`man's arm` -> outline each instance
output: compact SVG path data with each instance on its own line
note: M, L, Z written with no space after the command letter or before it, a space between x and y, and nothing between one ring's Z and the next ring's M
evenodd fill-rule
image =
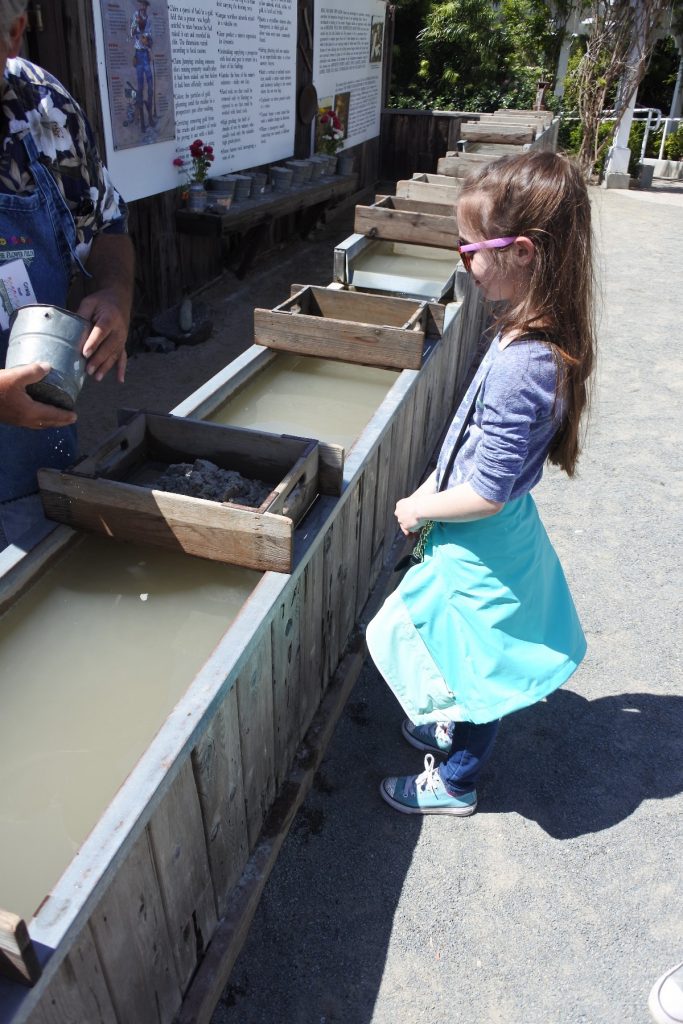
M85 297L77 309L77 314L93 322L93 328L84 346L83 355L88 359L87 372L99 382L116 363L118 380L123 383L125 377L126 359L125 348L132 304L134 280L134 252L130 238L124 234L101 232L95 236L85 268L93 275L90 294Z

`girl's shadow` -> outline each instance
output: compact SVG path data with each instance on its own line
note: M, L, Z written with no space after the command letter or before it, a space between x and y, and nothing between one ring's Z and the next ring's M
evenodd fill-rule
M482 790L486 789L486 799L481 802L480 812L497 813L515 811L536 822L553 838L567 839L608 828L631 815L643 800L668 798L683 791L683 763L680 740L683 730L683 697L633 693L590 700L564 688L537 705L511 716L503 724Z

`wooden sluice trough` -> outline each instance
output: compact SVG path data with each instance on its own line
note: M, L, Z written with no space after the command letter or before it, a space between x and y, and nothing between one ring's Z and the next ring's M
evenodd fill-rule
M411 179L398 181L396 185L396 196L405 198L440 203L456 203L460 192L460 183L454 181L451 176L423 173L415 173Z
M391 196L382 196L371 206L356 206L354 231L372 238L453 250L457 248L458 234L454 203L430 201Z
M396 371L277 351L256 344L174 410L174 415L311 438L346 449L340 496L321 494L294 530L292 571L262 573L141 546L79 535L61 526L22 558L9 548L1 557L0 642L3 697L3 791L17 796L3 812L8 838L0 884L0 905L27 920L31 943L17 952L22 964L35 952L42 972L31 988L0 980L0 1020L5 1024L144 1024L196 1020L183 1014L191 984L222 919L230 912L274 799L287 780L294 756L343 657L358 618L389 556L395 531L394 502L416 486L453 408L480 337L482 313L475 291L468 286L464 300L445 307L441 337L425 337L421 369ZM0 915L0 950L22 937L14 918ZM451 300L455 274L442 277L428 299ZM27 690L36 713L30 721L10 699ZM74 805L59 805L51 793L58 784ZM153 689L161 694L151 711L146 701ZM54 756L41 749L40 726ZM78 791L81 781L89 783L87 797Z
M425 339L440 336L443 330L444 307L435 303L430 304L388 295L370 295L330 288L294 286L290 298L272 310L256 309L254 315L254 337L256 342L270 348L370 365L406 369L420 369Z

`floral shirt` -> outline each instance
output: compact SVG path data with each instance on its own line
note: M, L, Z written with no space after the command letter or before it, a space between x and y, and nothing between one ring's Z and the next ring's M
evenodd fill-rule
M36 187L22 139L30 129L43 163L53 175L74 217L77 235L77 253L82 262L87 259L94 236L100 232L123 233L127 231L127 210L125 202L114 187L98 152L92 131L83 111L62 85L45 70L21 58L8 59L4 78L0 79L0 192L6 194L29 195Z

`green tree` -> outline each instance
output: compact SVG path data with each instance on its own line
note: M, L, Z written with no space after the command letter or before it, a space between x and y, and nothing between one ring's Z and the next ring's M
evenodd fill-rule
M503 0L496 4L472 0L449 0L429 4L426 8L415 1L410 7L399 6L397 13L397 38L402 39L401 19L404 11L415 16L420 10L424 11L424 27L417 35L417 66L412 58L413 81L407 81L403 69L397 69L395 76L399 94L397 106L412 101L421 106L437 106L446 109L491 110L501 106L530 106L534 99L538 80L553 67L559 33L554 27L549 8L540 0ZM406 48L399 42L397 55L399 59Z

